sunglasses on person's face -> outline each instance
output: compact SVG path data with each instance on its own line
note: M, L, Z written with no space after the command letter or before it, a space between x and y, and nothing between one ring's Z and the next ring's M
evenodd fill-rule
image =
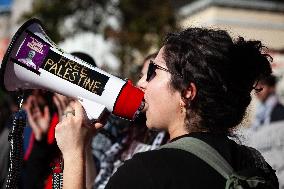
M156 69L159 69L170 73L174 75L179 75L177 76L182 77L181 75L177 74L175 74L171 72L167 69L158 65L153 62L155 61L150 60L150 62L148 68L146 80L148 82L152 80L156 75Z

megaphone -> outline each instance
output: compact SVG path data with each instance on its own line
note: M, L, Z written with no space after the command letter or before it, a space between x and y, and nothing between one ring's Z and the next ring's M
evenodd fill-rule
M24 23L19 29L13 37L11 42L6 52L1 65L0 79L1 85L6 91L16 91L28 89L43 89L55 92L78 99L82 104L90 120L97 120L103 112L107 110L120 117L132 120L143 108L144 104L143 99L144 93L139 89L131 84L131 82L123 80L108 73L63 51L48 37L40 20L33 18Z

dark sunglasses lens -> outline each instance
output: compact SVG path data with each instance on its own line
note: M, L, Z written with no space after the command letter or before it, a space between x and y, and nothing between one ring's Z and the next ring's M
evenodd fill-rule
M147 76L146 81L149 82L155 75L155 66L153 62L150 62L149 66L148 67Z

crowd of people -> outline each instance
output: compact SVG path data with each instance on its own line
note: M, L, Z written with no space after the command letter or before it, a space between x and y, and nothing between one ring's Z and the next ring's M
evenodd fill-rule
M91 188L95 189L112 188L208 188L224 188L227 180L201 159L186 151L173 148L162 148L166 143L184 142L189 138L195 138L208 144L213 148L238 172L249 169L249 176L259 176L265 179L266 185L272 188L278 188L278 180L273 169L256 150L237 143L231 139L234 135L233 131L244 118L247 108L251 101L251 93L254 89L260 101L255 118L252 123L252 128L257 129L266 124L284 119L284 107L279 101L275 93L276 79L272 74L269 56L262 51L262 45L260 41L245 41L241 36L234 41L226 31L201 28L189 28L181 32L168 34L159 52L151 54L144 59L141 69L140 78L137 85L145 94L145 109L133 122L112 115L91 125L85 124L84 110L78 101L59 94L39 89L27 90L23 107L27 114L27 126L24 133L24 163L19 188L36 189L45 189L52 188L52 173L58 162L63 161L63 189ZM11 127L13 114L18 110L16 97L11 94L3 94L0 104L0 143L1 147L0 160L0 186L4 189L9 165L9 150L8 135ZM83 53L77 52L72 54L96 67L95 62L90 56Z

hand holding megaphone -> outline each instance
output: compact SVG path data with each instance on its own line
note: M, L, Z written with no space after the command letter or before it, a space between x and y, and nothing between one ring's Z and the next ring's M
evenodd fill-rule
M40 21L36 19L31 19L22 25L13 38L4 57L1 67L0 80L3 88L9 91L15 91L27 89L44 89L55 92L78 99L81 103L85 110L89 119L94 120L98 119L102 113L107 110L118 116L129 119L133 119L144 106L143 101L144 93L129 82L116 77L85 62L76 57L66 53L55 45L46 34Z

